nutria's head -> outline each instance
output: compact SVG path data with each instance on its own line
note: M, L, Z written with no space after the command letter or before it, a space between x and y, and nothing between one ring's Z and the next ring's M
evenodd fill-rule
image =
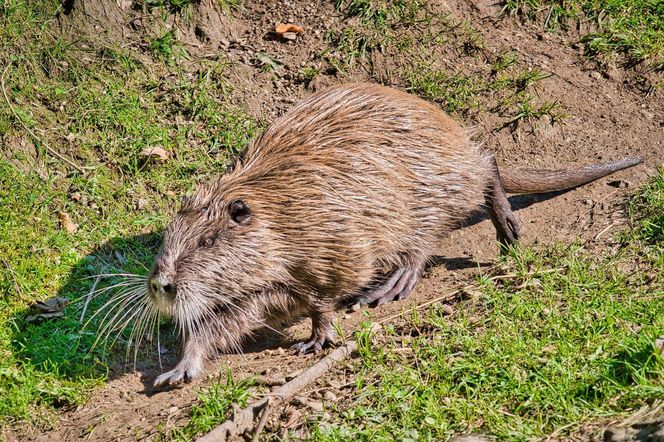
M207 318L217 317L227 311L237 313L246 298L275 284L275 280L281 274L274 251L275 239L272 234L269 220L262 219L264 213L263 208L245 192L237 191L234 186L229 186L227 179L222 178L219 182L200 186L192 196L185 197L178 212L166 229L161 250L157 257L148 280L148 293L152 301L160 311L172 317L180 324L202 323Z

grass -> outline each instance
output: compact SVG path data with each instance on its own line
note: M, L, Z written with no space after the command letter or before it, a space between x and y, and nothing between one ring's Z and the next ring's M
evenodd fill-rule
M178 196L189 190L202 178L221 173L231 157L240 151L260 126L241 109L226 100L232 88L226 80L224 58L206 59L194 70L183 71L171 62L181 56L174 35L148 46L154 60L139 59L129 50L116 47L69 44L51 34L46 24L59 12L60 2L42 0L35 5L18 0L9 0L0 5L0 56L8 102L0 97L0 142L5 146L0 154L0 282L0 418L0 427L28 424L48 426L57 411L83 404L92 389L108 378L110 366L122 371L125 353L111 358L103 346L92 349L99 317L85 329L80 319L84 296L90 289L96 273L122 271L145 274L160 242L159 231L175 208ZM72 300L62 319L34 324L25 321L30 303L58 295ZM154 147L163 148L170 156L166 165L146 159L142 151ZM60 213L67 213L79 229L69 233L59 224ZM81 171L72 168L52 154L46 146L77 164ZM93 312L101 301L94 300L88 311ZM120 335L118 346L126 343L126 335ZM117 281L102 281L100 287Z
M168 434L163 436L165 440L184 441L189 441L197 436L206 434L229 417L232 405L236 404L240 407L245 407L251 395L249 388L253 385L252 379L246 379L238 383L229 371L224 385L218 380L198 393L198 404L193 405L190 412L191 417L186 426L172 431Z
M443 440L456 433L486 432L501 439L520 440L537 439L553 435L563 439L584 434L583 439L598 434L601 422L618 419L664 397L664 360L655 341L664 334L664 273L661 259L664 248L661 213L664 209L664 174L659 174L640 192L630 207L634 227L627 234L623 251L598 257L585 252L580 244L514 251L501 265L510 277L493 280L488 274L480 278L478 294L454 306L454 315L439 307L409 317L372 337L366 331L359 334L360 360L350 371L354 373L356 392L345 404L329 408L332 418L315 420L309 426L315 440Z
M584 44L587 54L592 57L602 56L611 58L616 54L623 54L628 63L634 64L643 62L655 69L664 69L664 4L657 0L575 0L562 2L549 0L504 0L503 5L504 11L513 14L518 14L534 19L542 17L544 26L549 29L568 28L573 24L590 22L592 29L582 35L580 41Z
M548 78L551 74L523 66L516 53L506 50L495 55L484 50L485 44L481 34L466 21L454 20L431 2L415 0L401 0L397 2L352 0L337 2L337 8L350 16L356 16L360 20L355 24L326 34L331 49L322 52L322 59L343 74L360 65L372 73L376 81L389 84L400 84L408 90L438 104L449 113L473 120L480 112L497 113L504 121L494 129L509 127L514 131L522 121L534 126L546 115L551 124L560 122L569 116L559 103L539 100L535 91L536 84ZM382 58L388 60L385 64L394 66L388 73L375 69L374 60ZM446 59L454 59L455 63L445 62Z

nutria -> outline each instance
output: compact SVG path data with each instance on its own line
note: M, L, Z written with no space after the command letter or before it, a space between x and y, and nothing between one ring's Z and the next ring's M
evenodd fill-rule
M499 173L493 155L470 140L469 133L436 106L405 92L372 84L353 84L334 87L306 98L252 142L232 170L217 180L199 186L192 196L185 197L175 218L166 229L162 247L148 280L148 293L157 308L174 318L183 338L182 358L174 369L157 377L154 385L169 384L193 378L201 374L203 361L218 351L239 350L242 340L263 327L276 327L300 317L312 318L311 340L293 346L298 352L317 351L334 338L331 323L334 310L344 303L363 305L400 299L410 294L438 241L480 207L486 207L501 244L510 245L519 238L519 227L504 193L540 193L571 188L642 162L637 158L562 171L521 170Z

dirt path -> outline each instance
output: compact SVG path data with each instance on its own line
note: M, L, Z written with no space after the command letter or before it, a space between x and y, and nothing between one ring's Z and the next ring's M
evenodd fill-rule
M628 156L643 155L646 159L645 165L552 198L513 198L522 225L525 243L562 241L568 243L578 238L589 248L611 248L611 239L624 222L621 206L636 186L643 182L664 155L664 100L655 95L646 98L628 83L629 74L620 69L598 72L570 46L571 37L545 33L535 24L521 25L510 19L498 20L500 8L491 0L466 1L442 2L454 17L466 18L481 32L490 52L510 47L528 64L554 74L536 85L538 96L558 102L572 115L563 125L543 122L536 127L497 131L491 130L499 123L497 115L481 113L475 122L486 147L497 152L500 164L533 167L561 166L570 163L588 163ZM338 28L348 21L327 2L320 5L304 1L291 1L286 3L252 2L237 13L227 33L218 38L221 48L236 65L234 71L235 100L247 104L251 113L269 120L286 110L297 99L308 94L306 84L293 76L275 80L248 61L257 51L272 54L288 66L299 67L326 46L324 35L327 30ZM160 432L185 424L197 391L210 380L204 379L171 391L152 394L148 385L159 370L147 368L139 372L123 374L109 381L106 387L97 391L85 406L64 414L55 428L48 432L25 435L9 435L9 439L70 441L85 438L101 441L105 440L154 439ZM486 219L454 232L440 247L441 264L433 267L407 300L369 310L378 320L464 285L495 259L494 230ZM208 373L224 376L228 365L238 378L261 373L285 376L313 363L321 356L296 357L279 349L280 343L274 339L273 349L242 355L231 355L209 366ZM304 37L296 42L285 43L266 36L276 22L289 20L304 24L308 30ZM353 331L364 318L365 311L338 314L343 330ZM293 339L306 337L308 324L299 324L286 331ZM346 78L322 74L316 84L343 82ZM371 76L359 68L348 75L353 80L371 80ZM172 349L165 356L166 364L173 361L174 355Z

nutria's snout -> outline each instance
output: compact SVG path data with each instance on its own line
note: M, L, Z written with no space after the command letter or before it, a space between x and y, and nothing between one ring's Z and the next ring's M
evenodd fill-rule
M154 265L150 274L147 280L148 290L148 294L158 309L165 313L169 312L170 308L174 301L176 296L176 286L173 275L166 271L160 263L160 260L157 260Z

